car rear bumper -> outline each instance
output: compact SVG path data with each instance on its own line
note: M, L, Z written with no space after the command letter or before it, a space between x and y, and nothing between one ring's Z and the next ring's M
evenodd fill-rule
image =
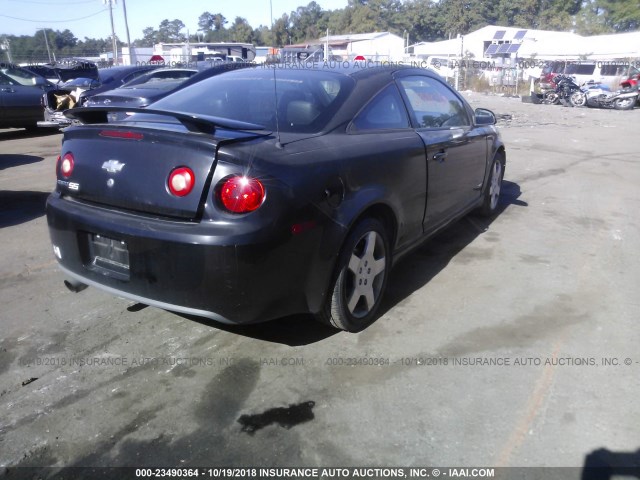
M74 282L94 286L116 295L168 310L210 318L225 323L254 323L293 314L318 310L323 300L335 259L320 257L322 235L320 227L297 234L287 231L270 233L265 238L263 229L254 235L232 235L228 224L194 223L167 220L141 216L66 200L54 192L47 201L47 217L51 240L59 263L65 275ZM91 243L96 234L126 245L128 270L112 271L97 265Z
M38 127L45 128L63 128L72 125L72 120L64 116L64 113L61 111L55 111L45 108L44 113L44 120L37 122Z

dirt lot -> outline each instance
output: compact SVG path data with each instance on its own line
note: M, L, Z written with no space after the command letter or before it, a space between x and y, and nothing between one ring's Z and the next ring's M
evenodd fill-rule
M312 466L571 467L562 478L579 478L587 456L640 462L639 257L640 163L640 109L624 112L526 104L515 98L467 94L472 106L492 108L501 118L499 125L507 147L507 167L500 214L491 222L469 216L401 262L393 272L381 319L361 334L337 333L301 315L251 327L231 328L118 299L91 288L75 295L64 288L49 243L43 206L52 185L60 134L29 136L19 131L0 131L0 353L0 477L18 478L17 466L53 467L72 466L238 466Z

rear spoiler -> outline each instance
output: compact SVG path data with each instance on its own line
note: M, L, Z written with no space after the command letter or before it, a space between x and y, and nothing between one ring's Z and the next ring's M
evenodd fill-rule
M247 130L252 131L257 130L264 131L265 127L261 125L257 124L219 117L185 112L180 112L134 107L117 107L81 107L65 110L64 115L68 118L75 119L87 124L91 124L108 123L108 112L119 112L136 113L171 117L177 120L186 127L189 131L203 133L213 133L216 127L234 130Z

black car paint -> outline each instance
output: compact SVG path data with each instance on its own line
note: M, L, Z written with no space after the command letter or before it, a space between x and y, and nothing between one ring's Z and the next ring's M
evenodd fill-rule
M55 87L43 77L25 69L11 65L7 65L6 68L15 69L25 75L31 76L33 83L32 85L23 85L18 83L5 75L0 70L0 128L35 128L38 121L42 119L42 107L41 100L44 92L52 90Z
M360 218L372 215L382 220L390 233L394 262L436 232L481 204L491 162L504 147L493 126L474 125L461 133L445 129L410 128L362 133L349 127L352 119L378 92L406 74L438 77L421 69L378 68L342 72L352 77L357 86L319 133L240 132L217 127L213 135L190 132L175 123L124 122L107 128L144 134L145 142L99 137L104 125L73 126L64 133L63 154L70 149L80 159L87 154L78 192L68 189L58 171L59 186L47 201L47 215L52 243L62 251L61 267L74 281L98 286L117 294L176 311L200 315L230 323L249 323L301 312L319 312L325 304L337 257L348 233ZM263 181L268 193L264 206L249 214L234 215L219 207L216 193L222 180L234 174L248 174ZM125 242L129 248L131 276L127 282L91 270L87 237L91 233ZM182 208L160 188L172 168L194 156L200 158L194 168L202 192ZM103 162L112 158L123 160L146 157L141 164L115 182L123 182L129 197L124 199L107 187L87 195L81 193L85 179L111 177L100 169ZM464 148L476 148L486 154L476 165L470 164ZM448 156L444 161L436 154L452 145L464 154ZM456 93L471 119L475 117L472 108ZM143 184L155 178L155 188ZM455 175L471 167L469 174ZM450 198L448 205L442 205L443 198ZM197 154L179 155L186 150Z
M24 68L38 75L48 79L52 78L52 83L59 84L78 78L88 78L94 80L99 80L99 71L96 64L88 61L71 59L64 61L46 64L39 64L29 65Z
M80 93L77 106L81 106L85 104L88 99L95 95L103 93L120 87L126 83L144 74L159 68L159 66L149 65L133 65L129 66L121 66L101 68L97 72L97 79L95 83L92 82L91 87L86 89ZM41 104L45 108L38 125L45 128L64 128L72 124L71 120L63 116L63 111L57 109L56 104L56 95L68 95L71 90L62 88L62 84L56 89L50 90L42 96Z
M155 74L167 72L167 74L173 73L164 69L157 72L148 72L120 87L109 91L91 96L89 100L85 103L85 106L107 105L114 106L146 106L153 102L170 94L177 90L192 76L198 73L195 69L191 70L185 69L175 70L185 77L180 78L176 78L155 82L151 82L152 78Z
M83 93L80 97L84 100L90 96L94 95L118 88L137 77L161 67L154 65L134 65L130 66L124 66L110 67L99 69L100 86Z

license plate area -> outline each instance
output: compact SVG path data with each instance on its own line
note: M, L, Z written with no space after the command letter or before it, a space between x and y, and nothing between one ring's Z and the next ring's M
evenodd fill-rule
M126 241L113 239L102 235L87 233L88 259L87 268L103 275L121 280L128 281L130 277L129 250Z

